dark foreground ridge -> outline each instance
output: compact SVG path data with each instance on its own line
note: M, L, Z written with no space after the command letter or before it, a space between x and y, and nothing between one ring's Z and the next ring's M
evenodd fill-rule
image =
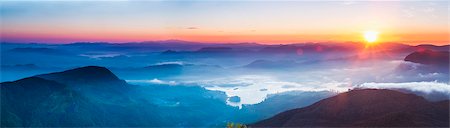
M255 127L313 127L317 126L324 127L365 127L369 126L374 127L449 127L449 100L438 102L429 102L422 97L411 94L407 94L400 92L390 90L364 89L361 90L354 90L325 99L315 103L307 107L295 109L283 112L271 118L249 125Z

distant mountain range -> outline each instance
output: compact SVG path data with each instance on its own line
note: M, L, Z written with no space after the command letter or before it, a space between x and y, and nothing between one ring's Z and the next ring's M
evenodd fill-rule
M48 54L59 55L57 54L62 55L66 55L70 54L62 50L53 49L51 48L46 48L36 47L38 48L30 47L25 47L23 48L14 48L9 50L9 52L19 53L23 53L40 54Z
M253 127L449 127L449 100L437 102L431 102L426 100L422 97L410 94L389 90L365 89L359 89L343 93L320 101L306 107L291 110L283 112L273 117L250 125Z
M65 53L68 51L61 51L57 49L64 49L70 51L110 51L123 52L132 50L134 52L156 52L154 51L163 52L168 50L177 51L189 51L208 52L215 51L228 52L257 51L260 53L283 54L297 54L298 52L302 52L306 54L313 53L343 52L351 52L363 49L365 44L352 42L353 43L333 43L329 42L317 43L298 43L278 45L251 43L210 43L194 42L178 40L166 40L164 41L152 41L138 42L118 43L96 42L79 42L68 44L30 44L2 43L3 49L11 48L12 51L29 52L38 52L61 53ZM414 46L397 43L383 43L379 45L383 50L399 52L412 52L421 49L426 49L442 51L443 50L449 50L450 46L448 45L439 46L431 45L426 45L426 44Z

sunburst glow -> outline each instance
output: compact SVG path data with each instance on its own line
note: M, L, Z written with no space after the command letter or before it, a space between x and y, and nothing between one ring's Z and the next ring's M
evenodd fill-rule
M375 31L365 31L364 33L364 37L367 42L369 43L373 43L377 41L379 32Z

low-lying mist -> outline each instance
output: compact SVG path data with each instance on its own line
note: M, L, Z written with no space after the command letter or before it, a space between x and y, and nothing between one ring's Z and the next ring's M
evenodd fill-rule
M324 98L353 89L362 88L380 88L401 90L421 95L428 99L435 100L449 99L450 91L448 67L436 70L426 70L434 65L430 65L410 62L403 59L408 55L416 50L417 46L400 45L384 51L368 51L358 44L326 44L310 43L290 45L281 45L237 44L232 45L220 44L189 44L186 49L167 44L154 46L150 44L113 44L101 43L97 44L81 43L77 44L57 45L33 44L3 44L1 57L2 61L1 76L1 82L12 81L35 75L65 70L90 65L102 66L107 68L120 78L133 86L167 86L200 87L210 91L216 91L223 92L226 97L223 102L232 107L239 108L235 122L250 122L269 117L285 110L305 106ZM157 100L156 104L166 107L175 107L177 102L162 100ZM251 113L259 109L262 113ZM183 93L183 91L174 91L177 93ZM166 88L159 91L171 90ZM270 108L275 104L276 108ZM159 92L155 90L150 93ZM173 93L173 90L166 93Z

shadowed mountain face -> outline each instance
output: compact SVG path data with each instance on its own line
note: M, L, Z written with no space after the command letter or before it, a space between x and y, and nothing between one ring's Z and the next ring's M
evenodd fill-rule
M132 124L151 125L159 125L158 122L151 121L157 118L150 114L144 117L139 114L144 112L125 107L122 105L128 105L133 107L142 108L144 105L137 104L133 104L128 96L124 95L127 91L124 90L126 83L120 80L106 68L90 66L61 72L40 75L19 80L12 82L7 82L1 83L2 113L2 126L58 126L62 127L67 126L131 126ZM146 105L147 108L152 108L155 106L150 105ZM145 119L149 123L143 123L141 119Z
M406 56L404 60L407 61L428 65L444 66L448 67L449 65L449 52L447 51L437 51L425 50L421 50L412 53L407 56Z
M395 91L389 90L363 89L364 90L355 90L340 94L336 96L319 101L307 107L286 111L268 119L256 123L251 126L258 127L311 127L315 126L326 127L362 127L367 126L390 127L449 127L449 101L435 102L430 102L421 97L411 94L407 94Z
M4 102L9 99L14 99L13 102L21 102L33 104L33 103L38 102L45 100L44 96L48 96L55 91L60 91L64 89L65 85L52 81L36 77L28 77L30 78L26 78L13 82L8 82L2 83L2 101ZM8 104L8 106L10 105L12 106L16 104ZM8 97L3 97L3 96L7 96ZM38 85L35 83L39 83ZM31 107L33 106L28 106Z

